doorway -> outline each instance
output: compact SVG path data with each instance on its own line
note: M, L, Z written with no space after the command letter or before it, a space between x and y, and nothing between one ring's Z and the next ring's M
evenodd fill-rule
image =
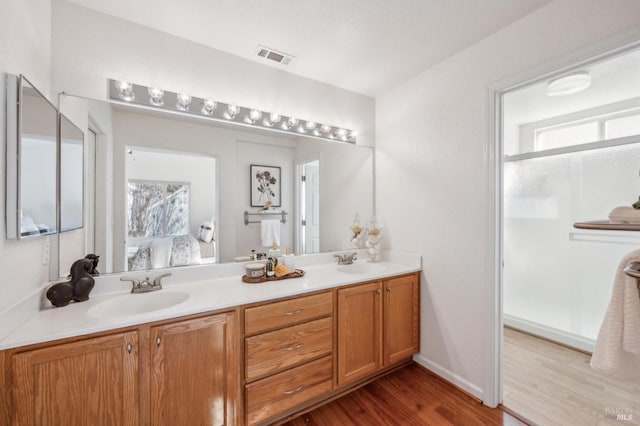
M302 254L318 253L320 250L320 161L316 159L298 164L299 185L298 186L298 210L299 214L298 233L298 252Z
M593 371L589 365L590 357L611 296L615 272L622 256L640 246L640 232L581 229L575 223L605 220L616 206L632 206L640 194L640 49L635 48L581 66L546 79L532 82L504 92L501 96L502 175L501 199L502 207L502 320L505 326L502 360L502 400L504 405L537 424L607 424L622 419L628 424L640 424L640 383L627 383Z

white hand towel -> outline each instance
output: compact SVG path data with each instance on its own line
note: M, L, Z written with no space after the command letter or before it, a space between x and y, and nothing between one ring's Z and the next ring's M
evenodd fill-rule
M274 243L278 246L280 246L280 220L274 219L266 219L261 221L261 239L263 247L271 247Z
M640 262L640 250L635 250L624 257L618 267L615 278L611 300L600 329L591 361L591 368L624 379L632 379L640 377L640 296L638 292L636 279L625 274L623 269L633 262Z
M151 261L151 266L154 268L165 268L170 266L171 253L174 239L173 237L166 237L164 238L160 238L154 239L151 243L150 249Z

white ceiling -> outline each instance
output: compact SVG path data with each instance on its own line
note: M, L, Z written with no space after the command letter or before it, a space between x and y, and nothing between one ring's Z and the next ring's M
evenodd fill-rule
M68 0L74 3L242 57L267 63L255 55L257 45L261 44L297 57L289 66L270 64L290 72L369 96L376 96L514 22L551 1L547 0L180 0Z

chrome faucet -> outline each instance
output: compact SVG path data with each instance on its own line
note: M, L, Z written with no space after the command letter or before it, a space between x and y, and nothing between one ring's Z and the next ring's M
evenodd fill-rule
M163 277L171 276L171 273L166 273L157 277L151 282L149 277L146 277L142 280L126 278L124 277L120 278L121 281L131 281L132 285L131 293L142 293L154 291L162 289L162 285L161 281Z
M336 254L333 256L338 258L338 265L348 265L352 264L354 260L357 260L357 253L353 253L349 254L345 254L339 255Z

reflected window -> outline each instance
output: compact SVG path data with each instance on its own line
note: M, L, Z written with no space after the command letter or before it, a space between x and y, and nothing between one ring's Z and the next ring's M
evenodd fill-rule
M128 205L128 237L156 237L173 236L189 234L190 224L190 184L181 182L166 182L129 180L127 197Z

